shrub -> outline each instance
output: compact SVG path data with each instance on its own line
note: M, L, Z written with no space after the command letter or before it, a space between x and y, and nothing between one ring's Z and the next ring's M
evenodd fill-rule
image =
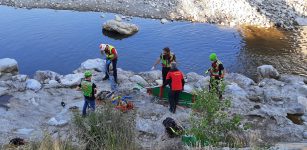
M96 150L94 149L119 150L130 150L136 149L134 127L134 112L123 113L119 111L116 111L112 105L107 104L105 107L100 109L94 113L90 113L87 117L84 118L79 115L75 115L74 120L74 124L76 127L77 135L81 140L85 142L87 149Z
M238 131L241 120L241 116L235 115L231 116L231 115L227 113L227 109L231 106L231 100L227 99L220 100L219 94L223 94L225 88L225 84L221 82L221 86L220 84L218 89L216 84L210 91L206 91L202 90L196 92L197 96L196 101L192 106L193 114L192 112L191 121L192 126L190 132L190 133L195 136L201 145L206 146L206 145L219 146L239 146L237 142L233 138L231 135L233 135L234 131ZM217 90L221 90L218 93Z

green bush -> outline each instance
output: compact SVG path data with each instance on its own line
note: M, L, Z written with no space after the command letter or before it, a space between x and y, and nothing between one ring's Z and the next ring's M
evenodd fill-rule
M239 146L233 139L233 137L229 138L232 133L239 130L239 126L241 121L241 117L237 115L232 116L226 112L231 105L231 101L229 99L225 99L221 100L219 97L219 94L223 94L225 88L225 84L221 82L221 85L216 85L209 91L202 90L196 92L197 96L196 101L192 106L193 114L192 112L191 121L192 127L190 131L190 134L194 135L200 143L204 146L210 145L217 146ZM221 90L218 93L217 90Z
M114 109L114 106L110 105L106 105L105 107L100 109L94 113L90 113L87 117L84 118L79 115L75 115L74 120L74 124L76 127L77 135L81 140L85 142L87 149L96 150L96 149L117 150L132 150L136 149L135 139L134 124L134 112L123 113Z

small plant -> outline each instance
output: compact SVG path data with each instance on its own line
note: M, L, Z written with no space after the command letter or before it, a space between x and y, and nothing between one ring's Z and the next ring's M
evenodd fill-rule
M227 109L231 106L231 102L229 99L225 99L221 100L220 98L220 94L223 94L225 87L225 83L220 83L220 85L213 85L210 91L204 91L204 90L196 92L197 96L195 104L192 105L193 112L191 117L191 121L192 127L190 133L195 136L200 143L204 146L212 145L213 146L238 146L237 144L231 136L234 131L238 131L241 120L241 117L237 115L232 115L228 114Z
M132 150L137 149L135 142L134 123L134 112L123 113L114 109L111 105L107 104L104 108L101 108L94 113L90 113L87 117L84 118L78 115L74 116L74 124L76 127L78 137L86 144L86 149L96 150L100 149L113 150Z

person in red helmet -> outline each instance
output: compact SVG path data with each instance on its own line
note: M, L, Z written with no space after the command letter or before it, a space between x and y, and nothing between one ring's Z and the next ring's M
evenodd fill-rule
M102 79L105 80L109 79L109 66L112 62L113 70L113 74L115 83L118 84L117 79L117 67L118 55L117 51L115 47L109 44L100 44L100 46L99 47L102 55L105 54L106 54L106 62L107 60L106 64L105 77Z
M176 111L176 106L178 103L179 99L179 95L184 89L184 83L185 85L184 77L183 73L177 69L177 66L175 62L172 62L171 65L171 69L168 73L166 77L166 82L161 86L164 87L169 84L171 89L169 95L169 99L170 109L169 107L170 112L175 113Z

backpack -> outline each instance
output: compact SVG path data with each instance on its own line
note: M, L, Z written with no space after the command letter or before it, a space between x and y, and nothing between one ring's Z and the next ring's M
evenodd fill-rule
M175 120L169 117L167 117L164 121L163 119L163 124L165 128L166 133L168 134L170 138L172 138L180 135L183 134L183 130L184 132L183 128L176 123Z

